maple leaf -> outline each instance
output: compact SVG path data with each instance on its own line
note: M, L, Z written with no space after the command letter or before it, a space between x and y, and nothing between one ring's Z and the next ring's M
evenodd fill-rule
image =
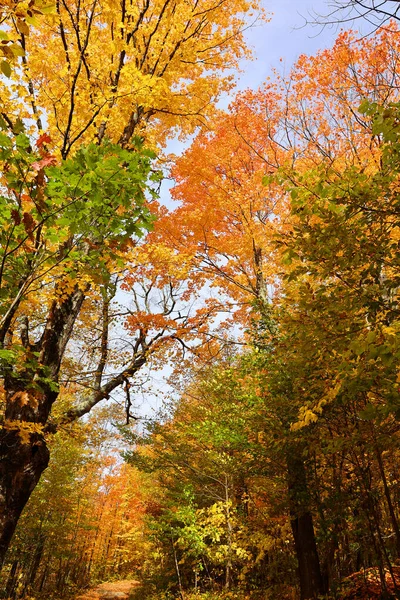
M55 156L51 155L47 155L42 158L42 160L32 163L32 168L37 171L39 171L47 167L56 165L57 163L57 159Z
M17 226L18 225L21 223L21 217L19 211L16 209L12 209L11 214L11 216Z
M52 140L50 136L46 133L45 133L41 135L36 142L36 146L40 149L41 148L46 144L48 144L52 142Z
M36 223L31 214L24 211L22 219L26 232L32 240L32 233L36 224Z

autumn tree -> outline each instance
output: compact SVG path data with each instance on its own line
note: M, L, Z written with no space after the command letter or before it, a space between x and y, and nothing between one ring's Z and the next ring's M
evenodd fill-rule
M293 428L297 430L322 420L321 435L335 439L346 431L348 439L357 440L358 450L346 444L341 447L342 457L354 462L354 467L346 466L361 482L362 509L369 524L371 542L380 571L382 588L386 589L385 568L392 573L391 556L398 556L399 524L383 458L384 452L396 448L398 427L396 421L398 408L397 277L398 248L397 239L397 195L391 191L398 176L396 168L397 139L393 122L397 108L382 108L366 103L362 106L362 114L372 116L372 132L382 136L381 165L379 170L366 176L362 167L351 167L338 174L326 165L306 174L307 184L303 187L299 179L292 191L293 212L298 223L290 237L297 240L298 255L290 257L291 267L286 292L294 300L283 323L290 336L290 345L294 350L291 369L297 368L299 373L297 388L303 399L299 407L299 417ZM388 549L382 531L383 525L370 495L374 486L382 488L394 544ZM312 182L314 175L322 173L319 192ZM307 200L305 211L296 202L305 196ZM334 244L335 252L331 250L330 244Z
M287 536L286 519L282 512L282 495L284 484L280 475L284 457L272 440L272 431L276 434L280 427L274 423L270 409L258 393L263 377L254 368L253 356L247 355L218 361L211 367L192 373L192 381L183 391L177 402L174 412L162 423L152 424L144 435L134 435L136 448L126 453L125 458L139 469L152 474L163 492L158 509L154 514L152 527L163 555L167 559L164 563L164 576L169 575L183 590L194 588L200 590L238 588L249 589L257 581L279 593L281 589L276 573L287 567L271 549L284 547ZM266 420L270 426L270 436L267 432Z
M142 148L143 139L154 148L176 131L188 132L205 121L218 95L232 86L231 70L247 52L243 37L248 12L257 8L257 2L169 1L156 3L145 0L139 4L76 0L56 2L55 11L36 20L34 13L19 20L18 8L3 13L5 30L3 47L18 48L18 65L10 71L4 66L0 92L2 102L1 139L3 227L1 266L2 287L1 328L4 399L1 436L1 556L2 561L20 513L48 462L46 435L84 414L120 386L129 386L129 379L148 361L152 347L158 349L162 338L173 339L163 322L177 298L164 277L161 285L156 329L141 324L140 317L149 309L147 289L134 293L134 307L121 311L113 308L113 299L120 284L125 266L129 264L126 288L136 281L134 274L138 264L130 252L152 221L145 193L150 179L158 179L151 166L152 155ZM82 383L77 399L56 419L49 416L59 394L60 374L65 373L65 382ZM123 347L111 347L112 331L118 313L132 335ZM82 351L85 372L82 378L76 356ZM96 328L96 340L90 329L90 321ZM147 278L144 286L155 287Z
M17 598L28 596L45 597L52 595L64 596L67 591L78 590L100 579L110 578L117 573L123 579L139 572L146 559L150 546L144 534L145 528L144 519L147 503L153 492L144 477L125 464L121 464L115 450L116 440L116 430L111 427L110 418L121 421L120 409L115 403L111 411L109 407L95 411L87 422L77 421L51 438L51 458L49 466L35 490L20 520L2 572L0 597ZM123 444L119 435L118 444Z
M373 234L370 221L361 227L358 217L355 237L351 215L325 198L327 215L335 224L325 230L323 217L318 213L315 186L336 191L340 181L348 182L341 193L345 203L357 178L351 183L351 173L358 174L367 186L380 171L382 158L382 134L374 127L369 112L357 110L365 99L384 107L375 117L379 120L398 98L397 65L399 54L397 31L383 31L375 37L356 42L353 33L342 33L332 49L322 51L315 57L302 56L288 77L277 77L257 93L244 93L230 108L230 114L219 117L213 132L200 135L178 163L175 172L177 185L174 193L181 203L176 211L157 223L154 235L161 230L175 248L191 253L195 267L228 297L224 305L240 306L237 322L249 325L250 315L257 321L270 313L268 293L278 312L273 314L279 328L272 338L265 364L270 373L268 398L273 395L281 407L282 440L286 440L286 469L288 501L300 570L301 597L311 598L324 591L328 583L326 566L330 560L320 559L327 549L318 539L321 522L313 512L322 504L312 492L312 456L315 440L312 434L295 427L299 411L311 429L323 407L310 400L336 394L335 359L330 354L335 346L345 369L349 367L345 346L356 332L358 318L370 321L370 317L355 307L369 295L367 283L340 281L341 269L323 270L335 261L336 249L342 265L356 279L362 272L368 278L379 260L378 246L393 247L389 239L373 242L381 225ZM299 256L291 241L292 237L311 255L315 251L315 263ZM379 540L374 558L382 565L390 563ZM357 477L374 470L358 455L360 468ZM378 525L375 506L370 504L366 518ZM202 204L212 207L212 218L195 208ZM180 220L182 236L173 229L173 218ZM263 188L257 178L266 172L270 173ZM385 197L383 190L390 182L386 179L375 195ZM321 306L321 313L307 313L311 305ZM292 209L288 212L288 189L293 192ZM301 304L300 291L307 295L306 308ZM346 303L350 296L354 299L354 311ZM324 328L332 322L332 339ZM389 514L393 503L386 491ZM311 237L311 230L318 231L322 238ZM392 515L392 526L396 532L397 517ZM384 227L385 232L396 227L395 222ZM393 361L396 351L392 346L389 361ZM301 206L296 207L296 195L302 198ZM394 369L387 384L392 389ZM373 245L372 258L368 258L369 244ZM325 290L333 293L323 301ZM346 238L347 250L339 246ZM380 449L374 463L378 469ZM304 218L310 230L301 226ZM344 303L334 300L337 293ZM339 227L339 212L343 221Z
M212 131L200 134L177 164L174 172L177 184L174 193L180 204L174 213L162 215L149 239L153 244L162 239L203 282L211 284L209 304L235 311L235 324L248 328L241 344L251 341L256 350L248 356L252 380L257 382L252 399L262 409L256 417L244 398L246 383L241 372L238 386L231 386L232 371L225 370L197 384L189 403L184 392L174 418L156 427L135 457L142 467L157 465L158 477L176 494L160 527L164 533L172 526L181 585L190 585L191 568L213 547L206 535L197 499L222 481L209 483L209 467L222 474L226 464L223 460L207 462L218 449L229 447L231 464L246 465L246 488L251 490L257 475L273 470L280 485L280 518L291 528L292 536L287 535L286 557L290 565L297 559L300 598L314 598L335 588L354 571L365 568L377 594L395 592L399 586L395 558L398 554L398 373L398 212L397 208L398 148L398 32L382 31L378 36L357 42L353 33L342 33L333 47L312 57L302 56L291 73L266 84L262 91L244 93L231 105L229 114L218 115ZM257 444L251 444L261 428L263 440L256 465L249 456ZM270 514L261 500L268 494L258 479L257 502ZM229 445L239 421L239 448ZM229 406L230 428L226 430L223 406ZM191 484L189 497L179 484L183 480ZM218 402L209 413L205 407L218 395ZM202 385L208 394L196 404ZM246 415L253 417L246 430ZM220 577L214 567L214 582Z
M387 281L386 266L390 280L396 270L390 267L397 262L396 217L390 206L393 201L391 175L396 179L397 175L390 158L397 153L393 123L393 101L397 100L396 69L389 69L390 75L377 67L382 56L398 56L397 33L382 32L379 36L356 46L337 45L334 73L342 71L341 84L331 77L328 85L323 70L332 65L332 53L324 52L317 63L314 59L301 59L298 70L289 79L294 95L289 94L290 117L283 122L287 136L289 152L295 149L298 158L281 166L279 182L292 193L291 229L281 234L283 294L276 304L282 311L278 317L286 339L277 353L289 368L293 406L297 403L300 420L291 427L293 432L306 428L304 453L310 466L310 452L318 452L314 464L317 470L326 467L324 445L331 447L334 464L359 483L356 523L362 513L375 558L358 557L377 565L383 593L387 593L388 585L397 586L390 558L397 553L396 547L387 548L382 530L387 526L398 537L398 521L382 457L388 430L394 435L398 428L390 415L397 370L397 346L393 344L397 320L396 279ZM321 518L316 520L317 528L329 529L322 507L355 488L344 485L339 493L338 473L334 469L331 480L319 495L309 494L309 506L321 506ZM321 553L327 553L324 571L338 550L338 532L341 527L352 529L348 522L338 525L338 514L335 529L327 534L329 541ZM387 506L378 507L370 494L382 488ZM344 430L354 446L340 445ZM359 64L365 45L373 52ZM343 57L350 61L351 69L342 72ZM297 239L299 253L286 241ZM379 510L383 510L388 519L382 522ZM321 416L325 425L320 430L317 424ZM373 398L378 398L380 407L375 410ZM381 206L380 202L388 203L388 212ZM353 361L350 356L352 352L359 352ZM308 469L307 478L316 482ZM335 452L335 439L340 450ZM312 597L312 584L307 593Z

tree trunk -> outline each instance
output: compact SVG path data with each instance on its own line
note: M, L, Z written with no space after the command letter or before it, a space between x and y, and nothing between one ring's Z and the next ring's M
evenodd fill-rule
M229 591L231 584L232 562L232 527L230 511L230 506L229 487L228 478L225 474L225 516L226 524L227 546L228 553L227 558L225 574L225 589Z
M4 561L5 555L16 527L20 515L49 461L49 451L44 438L44 432L53 405L58 396L58 379L61 362L75 323L85 297L84 293L78 287L62 302L54 301L51 306L43 332L40 340L31 345L27 324L21 334L21 341L25 350L25 358L17 363L4 369L4 384L6 405L3 424L0 430L0 568Z
M18 574L19 562L18 560L15 560L12 565L8 578L5 589L5 598L11 598L14 596L14 592L16 587Z
M48 464L49 458L49 452L43 436L37 433L28 434L28 442L21 437L21 432L16 429L1 429L0 434L0 569L4 561L5 555L16 527L19 517L31 494Z
M305 469L300 448L291 448L288 453L287 459L288 477L288 493L291 524L295 545L295 549L298 562L298 572L301 600L305 600L317 598L325 593L321 572L315 537L312 514L310 508L310 501Z
M375 439L374 441L375 451L381 477L384 489L384 492L394 533L395 534L397 558L400 558L400 530L398 522L396 516L393 504L389 487L386 475L382 457L382 453Z
M36 576L40 566L43 554L46 539L43 533L39 533L39 535L35 550L32 558L32 562L27 576L26 583L24 587L24 595L28 589L30 591L34 586Z
M184 600L184 596L182 583L179 566L179 563L176 551L175 544L172 532L172 529L171 532L171 543L173 552L174 562L175 569L177 578L179 593L181 600Z

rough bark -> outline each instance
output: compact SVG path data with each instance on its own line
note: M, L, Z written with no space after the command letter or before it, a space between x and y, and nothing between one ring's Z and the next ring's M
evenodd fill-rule
M25 325L24 334L26 359L21 366L11 366L5 369L4 382L6 406L2 426L0 430L0 566L2 565L21 513L49 462L49 452L44 435L44 429L49 417L52 406L58 396L58 379L61 362L75 322L83 303L85 294L78 287L62 304L53 301L41 339L35 344L29 344L29 335Z
M17 524L20 515L39 479L48 464L49 458L49 452L42 435L38 434L31 435L30 443L22 443L19 432L15 430L8 431L3 429L0 433L0 561L1 566Z
M298 562L298 572L301 600L314 599L325 593L316 542L307 481L305 468L300 449L295 447L289 451L287 457L289 506L291 524L295 545L295 549Z

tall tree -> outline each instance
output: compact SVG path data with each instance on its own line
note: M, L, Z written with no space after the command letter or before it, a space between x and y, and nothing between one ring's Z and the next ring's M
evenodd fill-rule
M394 223L385 226L380 235L380 219L373 234L369 218L355 215L328 201L327 190L336 190L342 180L347 182L341 193L344 199L352 192L351 173L363 173L362 178L368 186L382 165L382 134L373 128L370 113L356 110L365 98L384 105L390 113L390 102L398 100L398 32L384 30L375 37L357 41L352 33L341 34L332 49L322 51L315 57L302 56L288 77L278 77L258 93L245 93L231 106L229 115L220 116L213 132L199 136L177 164L175 193L181 204L175 212L158 222L154 235L160 230L175 248L191 253L195 267L228 295L224 305L240 306L237 316L248 326L250 316L256 319L270 310L266 292L274 296L280 333L271 343L272 350L266 367L271 374L269 381L270 393L280 405L285 432L288 498L300 572L302 598L312 598L326 589L326 565L324 578L317 550L319 520L315 516L316 497L312 494L310 466L314 438L306 433L296 438L296 421L299 410L308 426L318 420L319 400L336 393L335 362L329 355L332 349L346 344L361 320L370 318L356 308L369 293L365 278L371 278L371 303L377 302L378 246L393 247L388 231L396 227ZM348 269L349 280L340 281L341 269L324 270L335 262L335 249L339 251L336 260ZM395 529L397 518L390 507L393 503L387 490L388 509ZM195 208L201 204L212 207L212 218ZM376 508L369 501L368 517L377 523ZM258 179L264 171L271 173L263 189ZM288 190L293 187L293 194L291 215L288 210ZM304 250L299 255L290 241L293 237ZM388 388L393 389L393 373L389 367ZM311 306L321 306L321 313L308 313ZM373 197L379 196L390 181L386 180ZM327 338L327 323L332 323L332 337ZM174 228L174 217L180 224L181 236ZM364 457L358 456L361 472L365 468ZM326 211L322 217L317 207L320 201ZM376 555L385 561L379 542ZM282 251L280 259L275 244L279 239ZM349 310L349 296L354 300L354 311ZM321 186L322 196L318 201L317 185ZM333 300L338 293L345 304ZM303 199L297 209L296 194ZM347 357L343 363L343 370L349 367ZM347 250L340 246L346 240ZM311 232L318 232L318 241ZM329 302L325 296L330 288Z
M143 136L155 148L176 128L189 132L206 118L219 94L232 84L229 71L247 52L242 33L249 11L259 2L173 1L137 3L63 0L56 3L56 12L38 20L28 13L32 30L18 22L18 12L9 11L7 41L19 48L19 68L5 74L0 83L2 110L1 159L3 164L2 197L4 220L1 261L2 293L1 347L3 363L4 407L0 440L2 462L0 470L0 558L1 562L21 511L49 460L45 435L56 430L58 422L68 422L82 416L119 386L129 386L128 380L148 361L151 346L167 333L163 326L150 332L128 308L121 313L135 322L135 336L122 348L112 348L111 333L117 311L111 308L124 264L131 256L128 251L151 222L144 194L151 176L151 156L140 148ZM49 415L58 397L61 371L70 379L71 354L67 360L66 350L84 351L85 386L76 403L55 420ZM82 326L86 319L96 323L97 337L93 349L93 334ZM165 301L159 317L169 314L170 306ZM148 296L144 290L143 304L148 307ZM117 354L123 357L118 367Z

